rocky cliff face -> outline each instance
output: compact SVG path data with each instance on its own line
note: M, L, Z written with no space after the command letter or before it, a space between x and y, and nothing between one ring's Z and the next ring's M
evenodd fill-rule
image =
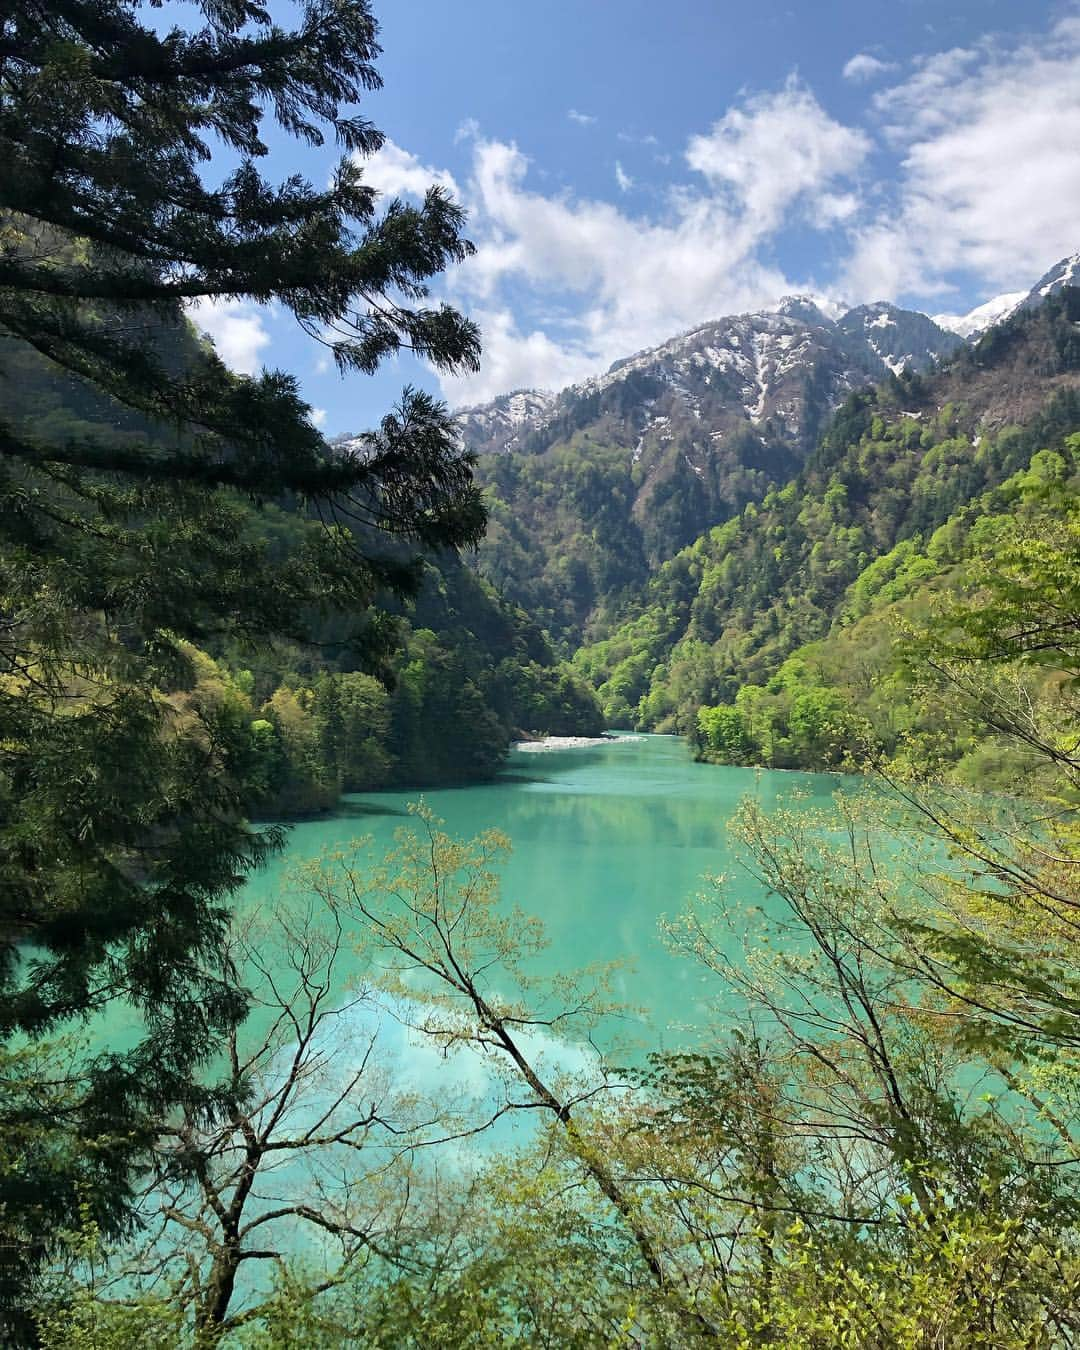
M544 391L525 389L502 395L486 404L460 410L457 414L463 440L478 453L494 453L515 448L522 428L541 422L556 401L556 395Z

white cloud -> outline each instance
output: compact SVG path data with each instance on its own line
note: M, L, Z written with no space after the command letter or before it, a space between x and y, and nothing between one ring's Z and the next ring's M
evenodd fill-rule
M849 222L858 214L863 204L861 197L855 192L830 193L825 191L814 199L812 216L813 222L818 229L825 230L837 225Z
M831 119L806 89L792 81L776 94L755 97L720 120L707 135L693 137L685 153L695 184L670 188L652 219L633 215L609 202L539 192L529 186L529 159L513 144L479 138L473 142L471 172L461 191L478 254L451 273L447 283L454 299L478 318L484 333L483 368L479 375L442 379L443 392L456 404L478 402L520 384L554 388L606 367L614 360L711 317L766 305L788 291L812 288L806 277L795 286L777 269L761 262L756 253L799 207L811 225L831 226L856 212L859 199L848 181L869 150L868 137ZM418 161L395 147L391 164L404 163L411 174ZM631 178L619 164L615 180L625 191Z
M688 163L719 188L729 191L742 212L773 229L797 199L823 191L835 178L855 173L872 146L867 134L831 119L809 90L791 79L781 92L753 97L744 107L730 109L706 135L692 136L685 155Z
M584 113L572 108L567 111L567 118L577 124L583 126L587 126L595 124L597 120L596 116Z
M541 326L522 333L510 308L470 308L470 314L480 325L483 337L483 368L479 375L443 381L444 392L459 406L482 402L508 390L525 387L539 387L555 391L585 378L597 370L597 360L587 343L554 339Z
M260 351L271 343L271 336L265 326L266 311L250 302L225 298L206 298L189 303L188 311L195 326L210 336L221 359L234 371L248 375L256 374L261 364Z
M515 146L492 141L478 143L468 193L470 232L478 244L478 254L453 272L449 282L457 299L478 316L484 331L484 363L480 375L443 380L444 392L455 402L477 402L520 383L554 388L610 364L617 357L666 337L709 314L729 312L774 298L785 288L782 276L757 264L750 255L758 235L752 225L734 220L725 205L709 194L682 192L672 196L660 222L633 218L606 202L543 195L526 187L527 159ZM542 308L545 316L530 324L510 319L505 287L513 288L516 313Z
M423 165L417 156L407 151L388 139L379 151L367 158L359 158L357 162L364 168L364 180L387 197L403 196L421 198L431 185L440 185L456 198L460 198L460 190L451 173ZM460 134L467 124L461 124Z
M1008 289L1031 283L1048 265L1080 245L1080 19L1060 22L1041 43L1029 42L1007 52L989 41L976 49L955 49L923 60L910 79L878 95L875 102L888 138L903 153L899 190L885 211L859 230L846 281L853 294L889 297L906 293L925 296L950 289L950 273L970 273L989 288Z
M325 425L327 418L327 410L322 408L312 407L310 411L310 419L313 425L317 428L321 428Z
M683 181L620 200L633 179L619 160L609 202L547 188L517 145L484 137L474 122L463 128L468 166L453 177L389 141L369 165L369 181L388 192L418 195L432 182L442 182L467 208L477 255L451 270L443 283L452 300L477 318L485 333L481 374L442 379L443 392L455 404L478 402L520 384L556 388L715 316L766 306L787 292L821 291L812 276L787 277L767 260L772 242L796 226L829 232L831 256L841 258L832 287L855 302L902 297L922 305L957 288L984 294L1028 285L1048 265L1080 244L1080 17L1008 52L988 40L975 47L942 52L917 62L908 78L874 96L878 146L865 129L839 123L794 77L777 91L749 96L725 111L708 131L691 137L683 151ZM848 62L848 78L868 77L874 58L863 52ZM890 176L879 170L885 148L896 153Z
M884 61L868 53L858 53L848 60L843 69L842 74L845 79L859 83L867 82L883 74L896 69L896 64Z

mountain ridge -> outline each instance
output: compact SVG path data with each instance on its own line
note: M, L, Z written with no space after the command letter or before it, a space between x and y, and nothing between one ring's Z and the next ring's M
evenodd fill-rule
M764 320L771 315L805 320L812 326L833 326L855 338L860 317L885 318L906 332L918 331L921 341L911 343L882 344L884 333L870 334L871 322L864 335L873 357L878 358L886 370L898 375L905 369L924 370L930 358L939 359L963 342L974 343L991 327L1004 322L1022 307L1029 307L1080 276L1080 250L1052 265L1028 291L1005 292L982 303L963 315L944 313L933 315L880 300L847 307L835 306L836 316L827 314L824 306L832 307L823 297L797 293L782 297L774 306L706 320L659 343L617 359L605 371L557 390L521 386L485 402L457 409L464 443L481 454L517 448L529 430L539 430L550 421L560 402L602 391L630 371L642 369L698 336L738 321Z
M489 528L476 557L476 567L505 596L534 616L564 655L610 631L661 565L702 535L797 476L815 451L826 422L850 395L885 381L901 406L915 408L911 384L951 355L952 363L1008 328L1005 316L969 343L924 314L882 301L831 311L820 297L796 294L768 309L711 321L614 363L603 373L556 393L521 388L459 414L463 440L478 456L476 478L488 497ZM998 362L992 387L985 390L985 433L1026 418L1040 394L1023 367ZM1079 275L1080 255L1071 255L1050 268L1019 302L983 305L984 315L1035 304ZM970 372L949 377L942 386L961 398Z
M661 564L702 533L796 474L814 448L825 421L849 394L884 379L909 378L962 344L923 315L881 302L828 316L812 297L788 297L772 309L713 321L616 363L607 371L551 397L520 392L470 412L460 424L465 444L478 454L477 478L489 498L489 529L477 555L479 568L504 594L533 614L566 651L601 631Z
M638 371L652 372L671 382L687 357L703 366L712 366L721 378L734 372L748 395L737 401L751 425L763 420L770 405L783 397L771 398L770 365L787 365L767 350L770 335L796 339L807 331L835 335L839 354L846 358L846 370L836 375L837 386L861 376L870 379L908 368L921 370L959 345L959 338L919 311L905 310L886 301L852 307L830 318L811 295L790 295L769 308L716 318L695 326L656 345L618 359L605 371L554 392L535 388L520 388L481 404L457 410L463 443L480 454L506 452L520 447L531 433L539 433L557 418L559 411L610 388Z
M956 529L971 529L987 512L1009 513L1014 495L1002 485L1040 460L1048 482L1070 470L1080 428L1080 289L1062 285L1037 306L1023 308L939 371L904 381L887 381L852 396L834 417L802 473L704 534L658 569L618 624L575 654L574 665L598 691L611 724L692 734L699 707L730 704L744 687L769 687L770 697L799 672L787 660L842 627L868 597L887 592L899 569L913 580L937 575L954 555ZM810 760L778 761L785 768Z

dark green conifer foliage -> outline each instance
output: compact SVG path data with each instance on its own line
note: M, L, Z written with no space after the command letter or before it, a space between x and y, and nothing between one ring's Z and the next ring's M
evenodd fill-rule
M287 30L252 0L198 0L190 31L151 26L139 0L4 0L0 5L0 823L0 1317L5 1341L30 1338L25 1295L36 1266L83 1214L109 1233L124 1228L133 1166L155 1118L180 1099L212 1111L222 1104L197 1082L222 1030L244 1014L243 993L209 974L231 895L277 840L243 825L239 808L255 747L251 728L224 692L198 685L189 642L223 634L255 641L281 631L297 639L319 610L365 611L381 587L408 594L420 571L396 539L439 550L475 543L484 528L482 504L444 408L412 390L376 431L347 450L331 450L314 427L292 376L276 371L237 377L192 333L183 304L217 296L278 304L328 347L341 371L372 372L385 357L407 347L445 370L476 367L478 331L451 308L427 303L428 280L469 253L460 209L435 187L420 206L380 202L361 165L382 138L355 106L378 83L376 25L366 0L303 0ZM78 1020L124 1003L139 1030L132 1047L101 1055L72 1075L42 1047ZM261 175L266 119L310 145L332 137L345 153L328 188ZM274 499L301 505L288 542L260 527L258 506ZM376 665L389 637L377 614L363 638L368 666ZM211 155L236 167L220 182Z

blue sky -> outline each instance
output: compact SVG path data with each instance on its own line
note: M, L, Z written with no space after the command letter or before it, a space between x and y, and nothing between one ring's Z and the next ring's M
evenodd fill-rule
M390 139L368 167L369 181L390 195L413 195L431 181L445 182L468 208L478 255L446 277L437 290L477 318L485 332L485 362L479 377L442 380L404 356L372 379L338 376L287 315L228 301L196 316L237 369L277 366L296 372L327 434L370 426L408 380L439 391L459 406L523 385L557 388L706 319L774 303L783 293L810 292L835 305L889 298L934 313L962 313L997 293L1026 289L1057 259L1080 248L1080 4L1039 0L668 0L662 7L639 0L473 0L454 6L443 0L375 1L382 28L384 87L365 108ZM325 181L335 156L273 138L269 171Z

